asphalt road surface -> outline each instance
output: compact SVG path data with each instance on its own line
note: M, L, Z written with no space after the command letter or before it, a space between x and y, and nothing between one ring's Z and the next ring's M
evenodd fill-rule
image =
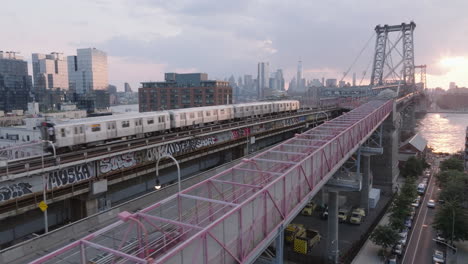
M415 223L413 223L411 235L410 235L406 249L402 259L401 263L406 264L433 263L432 254L433 256L434 249L443 249L432 240L436 237L436 232L432 225L438 205L436 201L436 208L432 209L427 207L427 202L431 199L438 201L437 197L438 197L439 190L436 185L436 180L434 176L438 171L440 159L436 159L431 169L431 177L422 202L417 212L417 218Z

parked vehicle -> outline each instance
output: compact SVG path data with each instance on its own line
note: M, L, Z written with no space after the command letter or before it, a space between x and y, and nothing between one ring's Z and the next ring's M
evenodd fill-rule
M365 212L363 208L357 208L353 210L350 217L350 223L355 224L361 224L365 215Z
M314 211L315 210L317 205L312 201L310 201L303 209L301 212L302 215L311 216Z
M348 209L340 208L338 212L338 216L339 222L343 222L342 223L347 221L348 217L349 211Z
M305 254L309 253L314 246L318 243L320 242L321 237L318 231L310 229L306 229L306 230L301 236L297 236L294 240L294 251L298 253Z
M403 247L401 244L398 244L394 246L392 250L392 254L393 253L400 256L402 255Z
M423 195L425 192L426 188L426 184L422 183L420 183L417 188L417 190L418 194Z
M387 261L387 264L397 264L397 256L395 255L393 255L389 257Z
M407 218L404 223L405 227L407 227L409 230L412 226L412 220L408 218Z
M445 257L443 252L439 250L434 250L433 259L434 262L444 263L445 261Z
M299 224L289 224L285 230L285 235L284 233L286 243L289 244L291 244L297 236L302 236L305 232L306 230L303 225Z

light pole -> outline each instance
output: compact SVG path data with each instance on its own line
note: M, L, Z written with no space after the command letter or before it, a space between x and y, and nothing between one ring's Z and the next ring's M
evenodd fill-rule
M180 167L178 162L172 155L168 154L163 154L165 155L160 156L157 161L156 164L156 184L155 188L158 189L162 187L159 185L159 178L158 180L159 172L159 161L164 158L169 158L173 160L176 165L178 174L178 191L180 194L181 188L181 180Z
M42 176L43 182L43 201L46 206L47 206L47 200L46 196L47 188L47 183L46 176L44 173L44 149L41 153ZM47 207L43 210L44 214L44 219L45 229L45 233L48 233L48 220ZM45 140L41 141L47 143L52 146L54 159L56 159L56 152L55 147L52 141L48 141Z

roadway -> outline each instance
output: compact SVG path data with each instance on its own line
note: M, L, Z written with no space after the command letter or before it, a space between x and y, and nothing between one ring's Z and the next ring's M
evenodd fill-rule
M436 237L436 231L432 226L435 216L436 209L427 208L427 203L430 199L437 200L439 189L437 188L435 175L439 170L440 159L436 158L432 164L431 175L426 193L418 211L416 221L413 225L411 234L409 238L405 253L402 259L401 264L433 263L432 256L435 248L436 249L444 250L432 240ZM436 208L438 206L436 202Z

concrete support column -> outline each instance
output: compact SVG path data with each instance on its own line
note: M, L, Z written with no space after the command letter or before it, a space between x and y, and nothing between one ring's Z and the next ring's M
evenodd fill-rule
M94 214L98 212L98 200L94 198L95 199L92 199L86 200L86 216L89 216Z
M274 263L277 264L283 264L284 262L284 233L283 228L280 228L281 231L278 234L275 240L275 247L276 251Z
M370 181L370 155L362 155L362 173L363 177L362 179L361 200L361 205L364 209L366 213L367 216L369 212L369 201Z
M329 191L328 194L329 209L328 214L329 212L328 219L328 241L327 239L328 257L329 263L334 263L332 264L338 263L339 258L338 235L338 191Z
M383 150L383 155L374 155L372 158L372 170L377 173L373 173L373 185L375 185L379 188L389 193L393 190L393 186L396 184L396 180L399 174L398 163L399 132L398 121L399 116L396 112L395 107L392 113L383 123L383 140L382 144Z

